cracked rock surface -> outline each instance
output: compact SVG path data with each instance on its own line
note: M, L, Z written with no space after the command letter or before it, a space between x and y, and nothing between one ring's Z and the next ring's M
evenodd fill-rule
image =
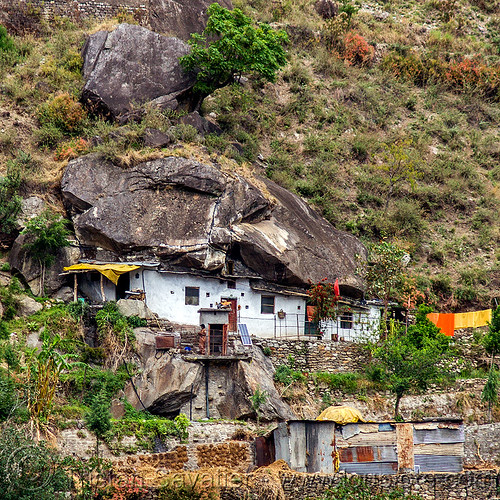
M358 239L336 229L300 198L266 179L254 183L233 172L223 172L217 164L203 163L186 158L170 157L144 162L126 170L92 153L69 162L62 180L62 191L78 237L83 244L108 249L119 261L128 255L154 257L173 264L211 271L221 270L229 259L240 263L266 280L291 285L307 285L309 279L316 281L325 277L332 281L338 277L351 294L361 289L361 283L355 273L358 255L364 256L366 250ZM256 186L265 186L266 194Z

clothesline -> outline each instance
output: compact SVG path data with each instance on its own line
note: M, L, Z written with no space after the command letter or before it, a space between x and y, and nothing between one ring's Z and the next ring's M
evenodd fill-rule
M463 313L431 313L427 314L427 318L439 328L441 329L441 332L448 336L454 336L454 331L463 328L476 328L487 325L491 321L492 315L492 309L485 310Z

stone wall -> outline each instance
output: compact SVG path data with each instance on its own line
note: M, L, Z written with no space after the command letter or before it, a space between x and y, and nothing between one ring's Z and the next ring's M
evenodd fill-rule
M465 463L469 466L484 466L485 464L497 466L500 464L500 441L498 438L500 435L500 423L497 422L489 424L470 424L466 425L465 440Z
M158 469L178 471L183 470L192 470L204 467L227 467L243 473L254 463L254 450L253 441L236 440L238 436L243 438L251 434L249 426L240 424L224 422L192 422L188 429L189 435L187 443L182 443L172 438L162 445L169 450L158 453L141 453L129 455L123 452L116 456L112 454L105 444L101 443L99 447L100 452L104 458L117 460L124 464L132 467L142 464L150 465ZM90 432L80 423L76 427L63 430L58 437L58 450L65 456L91 457L96 451L96 440L94 434ZM123 449L134 449L137 445L135 436L125 436L121 443Z
M294 369L305 371L348 372L361 371L366 365L370 355L358 344L353 342L338 342L314 340L290 340L268 339L254 339L254 344L259 346L264 349L267 347L271 351L270 357L275 367L287 362L289 356L294 357Z
M459 474L443 473L406 474L380 476L372 475L359 476L374 489L386 491L390 489L402 489L406 494L418 494L425 500L450 500L455 499L480 500L498 498L497 488L500 482L500 475L498 470L487 470L485 471L467 471ZM296 474L284 473L282 477L282 485L286 499L300 500L309 497L316 497L322 494L327 488L335 486L344 474L331 475L317 474Z
M29 8L38 10L42 16L50 18L56 16L77 17L93 17L99 19L111 17L122 11L133 13L138 20L143 18L147 19L149 12L149 0L43 0L34 0L14 2L11 0L0 0L0 10L5 10L17 7L29 6Z
M296 340L266 339L254 338L253 343L263 348L269 348L271 352L270 357L275 367L286 362L290 355L295 359L295 369L305 371L348 372L362 371L365 367L370 358L369 353L363 349L362 345L354 342L339 342L309 339L305 340ZM467 366L471 368L477 368L485 365L486 355L483 347L474 340L473 336L469 330L458 330L454 339L460 355L463 359L453 368L459 371Z

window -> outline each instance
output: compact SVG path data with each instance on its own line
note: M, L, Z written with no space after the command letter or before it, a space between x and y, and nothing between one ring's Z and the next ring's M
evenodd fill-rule
M185 287L185 304L188 305L194 305L198 306L199 304L199 287Z
M236 289L236 281L234 280L228 280L227 283L227 288L230 289Z
M273 296L261 296L261 313L264 314L274 314L275 301L275 297Z
M351 312L344 312L340 317L340 328L343 329L352 329L353 321L353 313Z

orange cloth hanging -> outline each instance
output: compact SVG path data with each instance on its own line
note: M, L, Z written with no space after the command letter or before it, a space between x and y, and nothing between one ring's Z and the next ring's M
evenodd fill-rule
M429 313L426 317L440 329L442 333L448 336L454 336L455 320L455 315L452 313Z

